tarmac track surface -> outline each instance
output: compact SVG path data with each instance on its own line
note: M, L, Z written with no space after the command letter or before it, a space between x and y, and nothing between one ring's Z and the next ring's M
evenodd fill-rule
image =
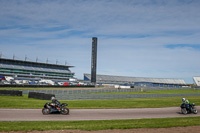
M70 113L69 115L55 114L43 115L42 113L42 109L0 109L0 121L67 121L86 120L105 120L126 119L133 119L154 118L159 118L180 117L191 117L200 116L200 113L196 114L190 114L184 115L180 113L180 108L178 107L169 107L167 108L139 108L133 109L135 108L127 109L70 109ZM196 106L197 110L200 110L200 106Z

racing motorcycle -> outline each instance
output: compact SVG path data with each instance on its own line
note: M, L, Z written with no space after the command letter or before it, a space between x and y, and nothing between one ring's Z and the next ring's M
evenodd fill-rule
M190 105L191 104L188 104L182 103L180 107L181 107L181 112L184 114L192 113L197 114L198 112L196 108L195 109L195 104L194 103Z
M65 115L69 114L69 109L65 106L69 105L66 103L62 103L59 107L54 104L56 103L49 103L47 102L44 106L43 110L42 108L42 113L45 115L49 115L47 114L58 112Z

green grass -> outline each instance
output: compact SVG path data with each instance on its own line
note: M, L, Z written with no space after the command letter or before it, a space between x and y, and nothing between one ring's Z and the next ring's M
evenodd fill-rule
M145 119L141 119L121 120L103 120L83 121L26 121L4 122L0 122L0 131L7 131L5 132L12 131L26 131L37 130L41 131L46 130L58 130L73 129L88 130L93 131L91 130L96 130L117 129L123 129L144 128L161 128L178 127L182 127L200 125L200 117L187 117L183 118L165 118Z
M125 99L121 99L101 100L78 100L62 101L59 102L63 103L68 103L69 105L68 107L71 109L87 109L110 108L150 108L169 107L176 107L180 106L182 97L163 97L159 98L145 98ZM26 96L17 97L19 96L0 96L0 108L19 108L23 109L24 108L41 109L46 102L51 102L47 100L41 100L29 98L25 95ZM200 96L187 96L189 97L185 97L192 103L195 103L196 105L200 105Z
M22 95L24 96L0 96L0 100L2 100L2 102L0 102L0 108L21 108L19 109L29 108L33 109L42 108L45 103L49 101L45 100L41 100L29 98L28 97L27 95Z

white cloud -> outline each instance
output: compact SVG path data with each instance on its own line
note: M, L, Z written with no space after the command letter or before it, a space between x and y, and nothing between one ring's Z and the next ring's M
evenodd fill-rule
M11 58L14 53L17 57L21 59L26 55L33 60L38 56L44 63L47 57L54 62L58 59L63 65L65 61L76 67L73 69L78 77L81 78L83 73L90 73L91 43L91 37L98 36L98 74L104 74L130 76L147 77L160 77L192 79L192 76L200 74L198 58L200 54L199 49L189 48L170 49L165 46L176 44L199 45L200 25L200 14L199 1L165 1L127 0L122 1L112 0L76 0L40 1L29 1L25 0L11 1L1 1L0 8L0 51L6 56Z

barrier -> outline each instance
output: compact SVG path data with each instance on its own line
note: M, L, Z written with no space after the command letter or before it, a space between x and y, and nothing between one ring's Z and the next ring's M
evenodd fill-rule
M22 91L16 90L0 90L0 95L13 96L22 96Z
M51 100L51 97L54 96L55 98L55 95L53 94L49 94L34 92L29 92L28 94L28 98L31 98L45 100Z

